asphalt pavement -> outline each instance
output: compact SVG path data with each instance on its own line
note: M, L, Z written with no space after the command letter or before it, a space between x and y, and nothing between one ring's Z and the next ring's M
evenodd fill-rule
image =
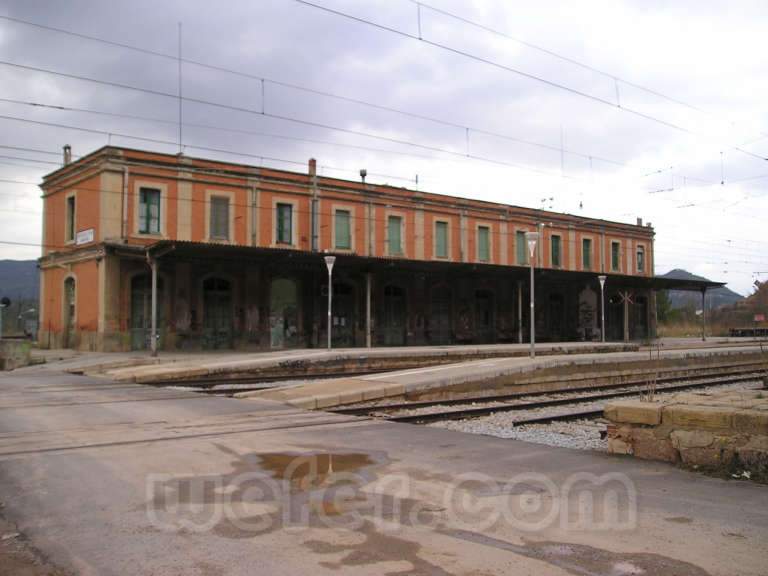
M54 363L0 374L0 514L45 561L63 574L103 575L404 574L444 575L497 574L592 574L763 575L768 573L768 487L744 481L715 479L663 464L428 428L303 410L269 400L221 398L61 372Z

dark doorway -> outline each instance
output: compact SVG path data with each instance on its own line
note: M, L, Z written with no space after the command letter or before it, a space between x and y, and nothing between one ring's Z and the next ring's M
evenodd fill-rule
M477 343L489 343L493 342L493 320L493 296L491 292L486 290L478 290L475 294L475 331Z
M203 349L218 349L233 348L233 326L232 287L230 281L219 277L210 277L203 282Z
M406 315L406 303L405 292L402 288L393 285L389 285L384 287L383 310L383 316L381 329L383 333L383 342L385 346L401 346L405 345Z
M297 293L296 281L290 279L280 278L272 281L270 292L270 344L272 348L294 347L298 345L299 337Z
M353 347L355 344L355 292L352 285L343 283L338 284L334 282L332 296L333 300L332 305L332 343L333 347Z
M452 316L451 291L449 287L445 286L440 286L433 289L431 295L431 306L429 318L429 339L431 344L436 345L445 345L451 343L452 330L451 321Z
M564 298L562 294L558 293L554 293L549 295L548 326L548 334L550 341L558 342L564 340L565 330L565 317Z
M648 302L646 296L639 296L634 300L633 311L633 330L632 339L637 340L643 340L647 338L648 334Z

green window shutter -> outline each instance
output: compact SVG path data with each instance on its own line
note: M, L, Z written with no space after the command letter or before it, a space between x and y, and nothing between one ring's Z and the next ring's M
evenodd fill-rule
M489 261L489 228L482 226L477 229L478 255L478 260L485 262Z
M160 190L150 190L148 198L148 229L149 233L158 234L160 233Z
M447 222L435 222L435 256L439 258L447 258L448 254L447 247Z
M75 196L71 196L67 198L66 224L67 228L66 240L75 240L75 231L76 225L75 221L76 217L75 210Z
M284 244L292 244L292 205L288 204L277 204L277 242Z
M335 248L340 249L351 249L350 217L349 211L343 210L337 210L335 213Z
M561 238L558 236L551 236L551 263L552 267L561 267Z
M147 190L142 188L139 192L139 233L148 233L147 218Z
M582 267L586 270L590 270L592 266L591 263L591 239L582 239Z
M516 248L516 259L518 265L526 265L526 240L524 231L517 231L515 236Z
M139 232L146 234L160 234L160 190L148 188L141 188L139 192Z
M216 197L211 197L210 216L210 230L212 238L222 238L226 239L230 236L228 227L229 223L229 199L224 197Z
M620 271L620 245L616 242L612 242L611 247L611 266L613 271Z
M401 218L398 216L388 216L388 252L391 254L402 254L401 233Z

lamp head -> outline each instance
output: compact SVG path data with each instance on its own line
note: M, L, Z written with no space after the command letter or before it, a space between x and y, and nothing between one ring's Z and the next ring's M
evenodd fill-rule
M525 234L526 240L528 244L529 249L530 257L533 258L535 250L536 244L539 238L539 232L526 232Z

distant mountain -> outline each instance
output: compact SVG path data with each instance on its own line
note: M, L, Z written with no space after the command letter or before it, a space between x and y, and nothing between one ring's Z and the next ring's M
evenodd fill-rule
M715 289L707 290L707 301L708 307L715 308L733 304L744 299L744 297L726 287L721 287ZM698 292L694 292L679 290L669 290L670 303L672 308L681 308L691 304L698 310L701 306L701 294ZM658 277L664 278L707 281L708 279L691 273L681 269L674 269L669 272Z
M39 273L36 260L0 260L0 297L8 297L15 303L21 293L22 300L37 300L39 293Z

